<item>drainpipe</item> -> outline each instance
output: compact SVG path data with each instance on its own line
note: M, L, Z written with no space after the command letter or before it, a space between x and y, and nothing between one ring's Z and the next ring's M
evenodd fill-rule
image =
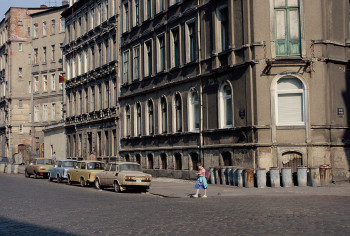
M200 89L199 93L200 99L200 159L204 167L203 146L203 89L201 71L201 43L200 38L201 40L200 33L201 33L200 28L201 25L199 24L201 23L200 18L200 10L199 8L200 4L200 0L197 0L197 8L198 6L197 13L197 27L198 55L198 65L200 81Z

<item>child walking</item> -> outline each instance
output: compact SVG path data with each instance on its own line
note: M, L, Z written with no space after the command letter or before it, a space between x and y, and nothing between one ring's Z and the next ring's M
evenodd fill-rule
M206 192L207 188L207 181L205 176L205 172L206 172L201 163L197 163L198 170L197 175L197 180L195 186L196 190L197 188L196 194L191 197L198 198L199 191L200 189L204 189L204 195L201 197L206 198L207 198Z

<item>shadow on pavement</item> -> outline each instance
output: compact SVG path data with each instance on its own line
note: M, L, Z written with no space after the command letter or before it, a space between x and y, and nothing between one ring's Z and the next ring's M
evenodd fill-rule
M75 234L70 234L66 232L55 229L51 229L53 228L39 226L32 224L22 222L0 217L0 235L4 236L11 235L51 235L49 236L56 235L73 235Z

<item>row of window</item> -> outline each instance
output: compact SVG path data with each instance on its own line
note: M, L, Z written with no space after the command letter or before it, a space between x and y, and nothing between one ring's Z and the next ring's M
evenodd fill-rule
M117 89L115 81L111 82L112 89L110 86L110 82L108 81L103 83L78 91L74 93L67 94L67 117L80 115L94 111L98 111L99 110L113 107L117 105Z
M132 48L132 50L125 50L123 53L123 84L127 83L131 80L139 80L142 76L145 77L150 76L154 73L159 73L164 71L168 68L173 68L178 67L182 64L193 62L197 59L198 48L197 44L196 27L197 23L195 18L186 22L183 29L180 25L170 30L169 34L163 33L157 36L154 44L152 38L144 41L143 45L137 45ZM167 45L170 45L170 55L168 55ZM183 40L181 39L182 30L185 36ZM185 48L185 54L182 56L182 48ZM129 72L130 65L133 67L132 73ZM143 69L143 73L141 75L141 69ZM140 68L142 64L144 68ZM132 60L129 59L131 56Z
M55 103L47 104L35 105L34 108L34 122L45 121L49 121L49 120L53 121L60 120L64 119L63 114L64 116L63 109L63 104L62 102L60 103ZM29 112L29 122L32 122L31 112L30 114ZM42 110L40 109L42 106Z
M165 95L159 99L159 103L155 105L153 100L149 100L144 104L139 102L132 106L126 104L124 114L124 137L150 135L155 134L155 125L157 120L158 130L158 134L169 133L169 121L173 122L171 126L173 128L172 132L184 132L183 122L187 119L183 115L184 111L184 107L187 107L187 113L188 131L198 131L200 128L200 114L201 116L199 94L194 88L188 93L187 106L184 106L184 102L180 93L175 93L172 102L168 101ZM278 80L276 87L276 94L274 94L276 102L275 108L277 125L304 125L305 117L305 89L302 81L294 77L284 77ZM227 81L219 87L218 96L218 128L231 128L234 124L234 118L233 109L234 105L233 100L232 86ZM168 116L170 106L172 117Z
M67 33L66 37L68 40L68 42L75 40L102 23L107 20L112 16L116 14L117 0L104 0L99 3L91 8L86 10L86 12L82 14L70 23L67 26ZM111 3L111 8L110 6Z
M42 24L41 36L46 36L50 34L52 35L56 33L56 24L57 24L55 19L53 19L48 23L47 21L43 21ZM34 23L33 26L34 27L33 32L33 38L38 38L39 36L39 23ZM65 19L63 18L60 19L59 27L59 31L60 33L65 32ZM30 27L28 27L28 37L30 37Z
M79 51L69 57L66 58L67 69L66 71L68 80L77 76L81 75L104 65L112 61L117 60L118 51L116 39L116 34L113 37L95 45L85 49L86 50Z
M46 74L41 76L42 80L40 84L39 78L41 77L37 76L34 76L34 91L35 93L39 92L40 86L41 83L41 88L40 92L48 92L49 90L54 91L56 91L58 82L59 84L59 89L62 90L63 88L63 83L59 83L59 75L56 75L55 73L51 73L53 74L47 75ZM31 81L29 81L28 88L28 92L31 93L32 91L32 86Z
M51 45L50 48L50 60L51 62L55 62L57 58L57 49L56 45ZM46 46L44 46L41 48L42 54L41 61L44 65L45 64L48 62L48 50ZM34 65L38 65L39 63L39 50L38 48L34 48L33 51L34 54L33 59L33 63ZM62 59L63 56L63 52L61 48L62 44L60 44L60 46L58 50L59 51L58 58L61 59Z

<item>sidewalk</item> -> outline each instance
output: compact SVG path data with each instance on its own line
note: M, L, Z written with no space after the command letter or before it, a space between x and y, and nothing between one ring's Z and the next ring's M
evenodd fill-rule
M276 196L299 195L317 195L340 196L350 196L350 183L344 183L330 184L330 186L322 187L298 187L282 188L284 187L274 188L269 187L263 188L250 188L238 187L226 185L221 185L209 184L207 192L208 197L216 197L253 196L265 195L266 196ZM153 178L151 187L149 191L151 194L164 197L183 198L189 197L197 191L194 189L195 181L182 180L178 179L162 178Z

